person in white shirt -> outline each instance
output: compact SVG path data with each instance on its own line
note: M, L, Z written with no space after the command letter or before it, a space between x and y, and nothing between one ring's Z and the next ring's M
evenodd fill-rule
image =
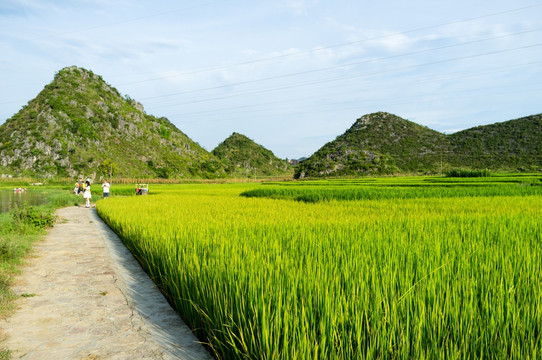
M86 201L86 207L89 208L90 206L91 193L91 189L90 182L87 180L85 183L84 188L83 197Z
M103 182L102 186L103 190L103 197L104 199L108 197L109 197L110 188L110 184L108 183L106 179L104 179Z

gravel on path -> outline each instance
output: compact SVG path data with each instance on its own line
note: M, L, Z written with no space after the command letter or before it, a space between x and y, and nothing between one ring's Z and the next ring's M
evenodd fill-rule
M7 338L0 346L11 350L13 359L213 359L170 306L121 241L98 216L94 208L70 207L57 210L60 221L49 231L44 240L35 244L33 254L13 288L14 292L21 296L17 301L17 310L14 315L0 322L0 326Z

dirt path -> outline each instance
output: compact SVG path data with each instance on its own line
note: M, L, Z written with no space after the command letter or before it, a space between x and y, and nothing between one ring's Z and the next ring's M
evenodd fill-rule
M17 302L18 310L13 316L0 322L0 327L8 337L0 346L10 349L15 359L212 359L178 316L174 312L116 235L102 222L93 208L71 207L58 210L57 214L63 219L51 229L44 241L36 244L34 255L17 280L13 291L22 296Z

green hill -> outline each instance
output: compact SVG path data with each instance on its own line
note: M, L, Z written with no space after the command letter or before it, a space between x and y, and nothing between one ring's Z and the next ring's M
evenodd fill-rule
M78 67L67 67L58 72L53 81L15 115L0 126L0 173L20 176L24 175L39 176L89 176L110 175L141 178L146 177L218 177L224 174L220 162L212 155L177 128L165 118L158 118L145 113L142 105L127 97L122 97L118 91L92 72Z
M412 172L421 169L436 169L438 165L439 154L444 149L448 149L448 144L445 135L392 114L381 112L362 116L343 134L325 145L296 168L296 177L301 178L305 177L357 175L379 175L400 172Z
M108 176L140 178L195 178L289 176L294 172L286 161L276 158L273 153L245 136L235 133L209 153L166 119L146 114L142 105L128 97L122 97L117 90L91 71L73 66L63 69L56 74L54 80L16 114L0 126L0 174L19 176L64 177L91 177ZM343 134L326 144L310 157L296 166L295 177L356 176L402 173L438 173L453 168L487 169L505 171L531 171L542 169L542 114L474 128L446 135L388 113L379 112L362 116Z
M468 129L449 135L449 139L451 144L450 155L444 157L447 161L457 167L459 166L482 169L487 168L499 170L536 170L542 166L542 114L538 114L504 122Z
M458 167L476 169L485 169L505 171L539 170L542 166L542 115L536 115L500 123L468 129L451 135L446 135L385 112L380 112L362 116L346 132L324 146L296 167L295 178L312 177L378 175L396 173L436 173Z
M215 148L211 153L223 162L227 174L234 177L250 177L273 176L292 176L293 172L292 168L287 162L276 157L271 151L256 143L244 135L235 132Z

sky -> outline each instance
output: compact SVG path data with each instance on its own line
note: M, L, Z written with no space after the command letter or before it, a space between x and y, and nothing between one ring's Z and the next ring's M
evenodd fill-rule
M399 1L329 0L222 0L216 1L126 0L1 0L0 8L0 124L15 114L44 88L62 68L75 65L93 71L124 95L141 102L147 114L167 118L192 139L210 151L234 132L243 134L272 151L277 157L293 159L309 156L325 144L343 133L361 116L378 111L385 111L447 134L464 129L542 113L542 1L516 0Z

